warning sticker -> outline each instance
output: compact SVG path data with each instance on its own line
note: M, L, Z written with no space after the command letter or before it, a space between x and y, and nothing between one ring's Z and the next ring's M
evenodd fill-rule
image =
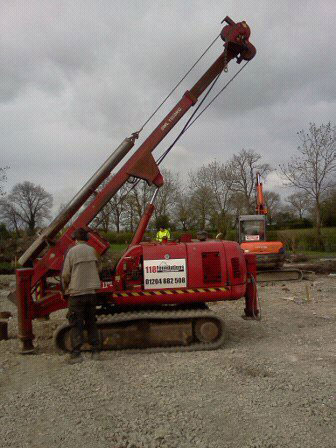
M245 238L246 241L258 241L260 240L260 236L258 235L246 235Z
M144 260L144 289L158 289L187 287L186 266L186 259L169 259L165 260Z

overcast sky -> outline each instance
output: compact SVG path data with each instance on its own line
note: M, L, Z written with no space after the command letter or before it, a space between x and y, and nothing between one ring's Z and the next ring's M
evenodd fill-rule
M17 183L26 180L39 184L54 195L56 206L69 200L99 167L126 136L137 130L221 30L221 21L227 14L235 21L246 20L251 29L251 41L257 49L257 55L211 107L179 142L166 159L164 167L183 173L216 159L225 162L242 149L252 149L263 155L263 161L275 166L294 155L298 144L297 131L307 128L312 120L318 125L330 121L335 124L336 100L336 63L335 52L336 30L336 0L282 0L278 2L263 0L164 0L2 0L0 6L0 86L1 166L9 165L7 190ZM148 124L141 135L142 140L221 53L223 43L219 40L156 118ZM283 193L278 177L274 173L267 180L264 188ZM228 73L223 75L218 84L218 89L240 68L235 62L231 62ZM176 133L178 129L155 150L154 156L160 155Z

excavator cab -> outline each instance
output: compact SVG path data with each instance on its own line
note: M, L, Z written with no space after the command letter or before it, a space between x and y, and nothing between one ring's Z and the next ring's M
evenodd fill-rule
M266 215L243 215L239 217L239 244L245 253L251 253L256 255L258 271L273 269L280 269L284 262L285 256L285 252L283 243L279 241L267 241L266 236Z
M266 220L264 215L243 215L239 217L239 243L257 242L262 241L266 241Z
M256 215L243 215L239 217L239 243L244 252L256 255L258 272L259 274L263 270L281 269L285 259L285 253L284 244L280 241L267 241L266 236L266 217L268 212L263 193L263 186L261 180L261 176L259 172L257 172L255 185L256 189Z

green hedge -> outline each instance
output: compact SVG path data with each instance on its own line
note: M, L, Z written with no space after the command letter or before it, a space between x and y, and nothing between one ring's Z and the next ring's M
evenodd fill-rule
M130 243L134 235L134 233L130 232L108 232L106 233L100 232L103 237L107 239L107 242L108 240L110 244L116 244L120 245L122 244L126 244L126 245ZM197 231L190 231L186 232L180 231L174 231L172 232L171 233L171 239L174 240L180 238L181 235L185 233L189 233L192 235L192 239L197 237ZM145 233L145 236L147 236L151 238L151 239L155 239L156 233L156 231L150 231Z
M272 231L268 231L267 235L267 239L273 241L281 241L286 245L286 249L294 252L301 251L319 251L320 249L317 239L315 229L296 229ZM322 228L322 238L324 245L325 252L336 252L336 228Z
M114 232L111 231L107 232L100 232L101 236L107 240L110 244L129 244L133 237L133 233L131 232Z
M302 229L272 230L267 232L267 239L271 241L282 241L285 245L287 250L296 252L299 251L315 251L320 250L317 241L315 229L307 228ZM106 234L102 234L111 244L128 245L132 239L134 234L131 232L108 232ZM326 252L336 252L336 228L322 228L322 235L324 246ZM174 240L178 239L183 233L190 233L193 238L197 238L197 230L185 232L181 231L175 231L171 232L171 239ZM233 229L228 231L225 240L237 241L237 231ZM146 235L155 240L156 231L151 232L146 232ZM214 238L216 234L209 232L209 238Z

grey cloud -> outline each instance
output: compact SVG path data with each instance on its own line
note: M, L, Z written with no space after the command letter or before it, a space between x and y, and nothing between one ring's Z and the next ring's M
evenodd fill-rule
M308 126L309 121L324 122L334 119L336 106L334 81L336 66L331 54L336 31L334 25L334 3L329 0L319 4L312 0L272 2L266 1L229 1L224 4L219 0L205 2L186 0L159 1L85 0L24 1L3 2L0 8L0 23L2 30L0 41L0 124L3 165L11 165L8 175L8 188L19 181L28 180L39 183L52 192L79 188L107 157L122 139L140 126L221 29L220 22L226 14L239 21L245 19L252 28L251 40L257 48L257 56L180 141L165 162L165 166L184 173L214 159L225 161L242 148L251 148L261 153L266 161L276 166L294 152L297 145L297 131ZM143 132L142 140L222 51L222 42L217 41L213 48ZM217 90L240 68L233 62L218 84ZM178 132L179 126L160 146L156 154L161 153Z

